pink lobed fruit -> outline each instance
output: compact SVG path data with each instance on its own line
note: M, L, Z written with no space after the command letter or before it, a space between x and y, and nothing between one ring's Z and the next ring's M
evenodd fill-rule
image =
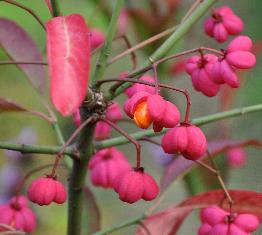
M110 147L112 148L107 148L99 151L94 155L92 157L89 163L88 168L90 171L90 175L91 181L93 185L98 186L105 188L111 188L113 187L113 183L116 177L124 172L127 172L131 170L131 167L125 155L114 147Z
M153 126L155 133L160 131L164 128L162 127L171 128L175 126L179 123L180 113L176 106L170 102L165 100L161 96L157 94L153 94L153 95L145 91L141 91L134 94L131 98L126 101L124 105L124 109L126 113L130 118L134 119L135 122L140 128L145 129L149 127L153 122Z
M163 136L161 145L164 151L169 154L181 153L183 156L189 160L196 160L200 158L206 151L207 147L207 143L206 138L201 129L193 125L186 125L182 124L181 126L175 127L171 129Z
M143 199L147 201L151 201L157 197L159 191L158 186L153 177L149 174L145 173L143 168L134 168L134 169L127 172L125 172L117 176L114 181L113 185L114 189L119 195L119 199L123 201L131 204L136 202L141 199Z
M0 205L0 224L5 224L15 228L15 229L20 230L21 230L27 233L31 233L35 230L36 222L36 217L34 213L28 206L27 200L26 197L22 196L18 196L17 198L16 196L12 198L11 199L8 204L6 204ZM0 232L8 231L4 227L0 226Z
M224 58L217 61L213 66L211 70L212 78L214 82L218 84L222 84L226 83L228 85L233 88L237 88L241 85L237 77L236 69L249 69L255 66L256 62L256 56L250 52L252 45L252 41L249 37L245 36L238 36L230 42L226 49Z
M228 37L228 35L236 35L240 34L243 30L244 25L242 20L241 19L241 18L234 14L234 12L227 6L223 6L221 7L216 9L212 11L212 16L207 19L204 24L204 29L208 36L215 38L218 42L222 43L226 41Z
M200 56L194 56L192 57L187 60L185 68L187 73L191 76L193 86L195 90L201 92L205 95L209 97L211 97L216 96L220 88L218 84L213 81L212 76L212 71L213 65L217 62L218 58L215 56L211 54L207 54L202 57Z
M230 166L234 168L244 167L243 166L245 165L246 161L246 154L245 150L241 147L234 147L236 148L232 148L227 151L226 154L227 161L229 165Z
M66 191L64 187L60 182L53 178L49 176L45 176L47 177L42 177L37 179L32 182L28 190L28 196L29 200L41 206L46 205L48 205L54 202L58 204L62 204L66 201L67 197L67 195Z
M259 226L259 222L258 218L254 215L250 214L240 214L234 213L230 215L230 213L216 206L212 206L207 208L202 209L200 215L201 222L201 226L198 231L198 235L251 235L251 233L257 230Z
M93 29L91 30L90 43L91 49L93 50L97 48L102 45L105 41L105 36L103 32L97 29Z

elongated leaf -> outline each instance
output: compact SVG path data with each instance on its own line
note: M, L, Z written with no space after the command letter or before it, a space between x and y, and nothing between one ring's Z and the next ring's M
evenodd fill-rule
M0 112L22 112L29 111L20 105L10 100L6 99L2 97L0 97Z
M192 161L186 159L182 156L178 156L175 160L168 165L165 170L161 180L161 190L165 190L170 184L171 183L179 177L181 177L185 175L192 167L196 166L196 163ZM227 139L229 140L221 140L213 141L208 144L208 148L210 153L212 157L216 156L222 153L231 148L241 146L262 146L262 143L256 140L247 140L241 141L235 140L231 140ZM207 155L205 155L199 160L201 160L207 157Z
M143 226L139 226L136 235L146 235L150 233L150 235L175 235L179 229L184 220L189 214L193 209L203 208L214 205L221 206L225 209L228 209L228 204L225 198L224 191L220 190L215 190L209 192L200 194L192 197L184 201L178 205L166 209L153 215L146 218L143 223ZM256 215L262 222L262 193L252 191L238 190L229 190L230 195L235 203L233 207L233 212L242 213L249 213Z
M100 212L98 207L94 196L91 190L87 187L84 190L85 196L86 202L85 200L86 207L88 212L87 225L86 225L88 229L88 234L92 234L95 232L100 230Z
M253 191L241 190L229 190L229 193L232 198L234 202L233 208L233 212L242 213L248 213L256 215L262 222L262 193ZM183 206L194 208L201 208L213 205L221 206L225 209L229 209L229 205L225 197L224 191L220 190L214 190L208 192L197 195L190 198L181 203L178 207L185 207Z
M62 115L67 116L73 114L79 107L83 101L86 95L89 76L90 60L90 39L89 30L82 16L77 14L73 14L65 17L56 17L50 20L47 24L47 52L48 58L50 83L51 83L50 91L51 99L55 107Z
M25 62L33 61L37 61L41 62L42 58L41 54L36 44L33 40L24 29L14 22L10 20L4 18L0 18L0 45L6 52L10 58L15 61L27 61ZM45 86L45 78L46 74L43 65L18 64L17 66L25 73L31 82L34 87L41 93L43 93Z

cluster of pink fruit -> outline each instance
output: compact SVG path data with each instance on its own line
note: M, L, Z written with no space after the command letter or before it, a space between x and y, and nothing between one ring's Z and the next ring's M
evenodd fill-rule
M216 206L214 206L203 209L200 214L200 218L202 223L201 227L199 228L198 235L249 235L258 229L260 223L258 218L254 215L248 214L244 214L230 213Z
M129 117L134 120L138 127L145 129L152 124L155 132L159 132L164 128L171 128L169 132L164 136L162 145L165 151L169 153L174 153L181 152L187 159L194 160L199 158L205 153L207 145L205 136L199 128L187 122L182 123L178 126L180 119L180 112L174 104L166 100L158 94L156 88L148 85L140 84L135 84L125 91L128 98L124 105L124 110ZM113 147L98 151L92 158L89 163L89 168L92 183L96 186L100 186L106 188L112 188L118 193L121 200L130 203L134 203L140 199L149 200L153 200L158 194L158 187L153 177L146 173L143 168L138 165L132 168L123 154ZM119 109L110 109L110 105L105 116L112 117L120 117ZM155 79L147 75L143 75L139 80L154 83ZM100 135L100 139L105 135Z

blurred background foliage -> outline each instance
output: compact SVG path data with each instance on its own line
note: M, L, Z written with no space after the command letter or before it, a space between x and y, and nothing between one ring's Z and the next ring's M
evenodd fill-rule
M126 0L126 6L131 14L126 29L126 34L133 45L176 24L193 2L189 0L174 1L148 0ZM56 145L57 141L51 126L41 119L21 113L0 113L0 141L18 141L25 143L34 135L33 143L44 145ZM45 112L38 95L32 88L23 73L13 65L0 66L0 88L1 96L11 99L27 107ZM92 187L87 178L87 184L94 193L101 211L101 224L102 228L125 221L132 217L140 214L154 203L141 201L133 205L128 205L119 201L115 192ZM262 130L261 113L255 113L224 122L209 124L203 128L209 140L223 137L223 127L228 126L227 133L230 137L237 139L245 139L256 138L261 140ZM113 2L108 0L60 0L59 4L63 14L78 13L82 14L90 27L94 27L106 32ZM208 98L199 93L194 92L189 77L184 73L174 76L168 72L171 61L159 68L159 76L162 81L182 88L186 88L191 92L193 101L191 117L194 118L214 113L221 110L221 95L214 98ZM0 163L1 187L1 201L5 201L9 195L4 195L6 187L11 184L9 176L10 172L22 175L34 167L52 162L54 156L39 155L18 157L10 156L15 153L1 151ZM262 175L261 152L257 149L249 148L247 165L241 169L230 170L227 175L227 182L231 188L236 188L262 191L261 179ZM237 15L241 16L245 24L244 34L248 35L257 43L262 43L262 4L261 0L241 1L226 0L228 1L219 1L218 5L227 4L232 7ZM262 61L259 55L257 65L251 72L245 74L240 90L229 91L236 96L234 101L228 108L239 107L256 104L262 101ZM65 234L66 228L66 205L54 205L43 207L32 205L38 216L38 225L35 234L42 235ZM45 32L31 16L20 9L0 1L0 17L4 17L15 21L27 31L39 47L45 61ZM176 204L186 198L190 192L196 193L209 189L204 185L206 174L200 174L196 168L190 190L183 180L177 180L171 187L167 196L159 208L164 208ZM201 46L220 48L224 46L219 45L205 35L203 31L203 23L204 17L177 45L170 53ZM163 157L155 147L143 142L143 165L159 182L163 169ZM19 2L31 8L46 22L51 16L43 0L20 0ZM107 69L106 77L117 77L122 71L130 71L131 67L130 57L127 56L114 64ZM199 224L194 213L185 222L179 234L194 234ZM70 136L75 127L70 118L59 118L59 122L66 137ZM161 40L137 52L139 64L154 50L161 44ZM166 93L178 106L183 114L185 107L184 97L179 94ZM133 146L127 145L119 147L128 157L134 164L135 152ZM124 43L116 42L113 47L113 56L125 50ZM66 170L60 168L59 177L65 184L68 175ZM120 125L130 133L138 130L134 126L125 123ZM132 234L137 226L133 226L114 234ZM226 166L223 155L218 158L222 171ZM0 49L0 60L7 60L8 56ZM175 8L168 8L167 3L178 2ZM19 140L17 139L21 132L26 132L27 136ZM125 99L123 95L116 99L122 104ZM46 89L45 99L49 101L48 89ZM7 168L13 165L17 166L8 172ZM96 54L93 58L93 68L97 59ZM86 210L86 216L93 217ZM151 7L151 3L155 3L155 7ZM48 77L46 80L48 88ZM117 132L112 135L117 136ZM43 171L39 175L47 172Z

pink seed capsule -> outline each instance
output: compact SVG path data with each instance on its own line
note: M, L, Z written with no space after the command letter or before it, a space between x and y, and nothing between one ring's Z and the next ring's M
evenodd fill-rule
M227 159L229 166L236 168L245 166L246 160L246 153L244 149L240 147L236 147L227 151L226 154Z
M215 82L212 78L212 73L213 65L217 63L218 59L217 57L211 54L207 54L203 56L205 57L195 56L190 57L186 63L186 69L187 73L191 76L193 86L195 90L201 92L205 95L209 97L211 97L216 96L219 91L220 87L218 83Z
M260 222L256 216L251 214L236 214L238 213L231 214L223 209L216 206L210 206L212 207L205 208L201 210L200 217L202 223L198 231L198 235L248 235L257 230Z
M200 158L206 152L207 146L207 142L205 136L201 130L201 129L193 125L180 125L182 126L175 127L171 129L164 135L162 140L162 144L161 144L164 151L169 154L181 153L184 157L190 160L196 160Z
M136 202L141 199L143 199L147 201L151 201L157 197L159 191L158 186L153 177L148 174L144 172L143 168L136 168L132 170L119 175L115 180L113 186L115 190L119 195L119 199L123 201L131 204Z
M41 206L46 205L48 205L54 202L58 204L62 204L66 201L67 197L67 195L66 191L64 187L60 182L53 178L49 176L45 177L42 177L37 179L32 182L28 190L28 198L33 202Z
M98 186L105 188L111 188L113 187L113 183L116 177L124 172L127 172L131 170L131 167L127 159L124 154L112 146L111 148L107 148L99 151L94 155L92 157L90 161L88 166L90 173L91 181L93 185Z
M97 48L103 44L105 40L105 36L103 32L97 29L93 29L91 30L90 43L91 49L93 50Z
M34 213L28 206L27 200L26 197L22 196L17 196L19 197L12 197L8 204L6 204L0 205L0 224L4 224L12 227L18 230L21 230L27 233L31 233L35 230L36 224L36 217ZM0 225L0 232L8 231L5 227Z
M170 102L163 99L164 98L157 94L151 94L147 92L142 91L134 94L131 98L127 100L124 106L124 109L127 115L134 120L137 125L138 126L143 129L147 129L153 122L153 127L155 132L162 131L163 127L170 128L176 126L179 122L180 117L180 113L176 106Z
M215 38L218 42L222 43L226 41L228 37L228 35L236 35L240 34L243 30L244 25L243 24L243 20L242 22L241 18L234 14L234 12L227 6L223 6L221 7L216 9L212 11L212 16L207 19L204 24L204 29L208 36Z

